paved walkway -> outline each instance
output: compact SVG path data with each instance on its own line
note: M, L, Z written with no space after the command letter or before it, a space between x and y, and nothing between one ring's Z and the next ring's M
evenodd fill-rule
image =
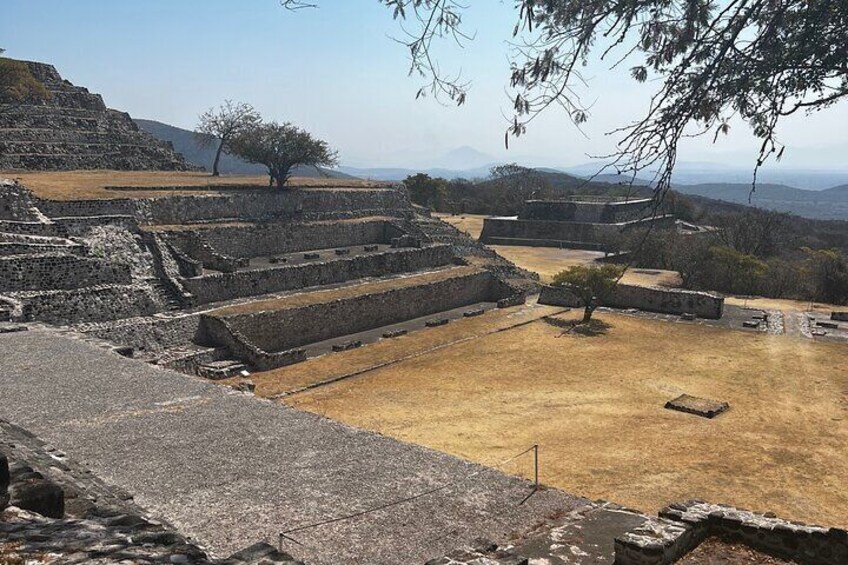
M135 494L138 504L176 526L219 557L263 539L276 543L278 531L356 512L456 481L463 482L415 500L363 516L291 534L304 545L290 543L283 548L310 563L421 563L481 536L503 542L510 533L522 531L553 511L571 511L579 501L560 490L544 490L520 505L530 490L527 482L426 448L407 444L225 389L207 382L131 360L75 339L45 331L34 331L0 335L0 417L31 430L113 484Z

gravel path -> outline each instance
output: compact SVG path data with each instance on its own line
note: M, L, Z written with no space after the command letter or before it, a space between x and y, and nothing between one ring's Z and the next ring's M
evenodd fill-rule
M511 533L522 531L553 511L574 509L579 500L558 490L542 490L520 505L530 490L529 483L448 455L353 428L313 415L233 392L204 381L128 359L86 343L44 330L0 335L0 416L41 436L109 482L134 494L137 503L175 526L220 557L263 539L276 544L278 531L356 512L457 481L462 482L418 499L359 517L291 534L303 545L288 542L283 549L311 563L421 563L481 536L502 542Z

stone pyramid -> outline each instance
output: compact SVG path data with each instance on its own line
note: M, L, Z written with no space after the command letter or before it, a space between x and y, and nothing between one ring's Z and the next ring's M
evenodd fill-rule
M189 170L193 168L170 144L158 140L139 129L127 113L107 108L101 96L64 80L52 65L26 61L27 65L35 78L44 84L53 95L46 101L15 106L0 105L0 170L66 170L89 169L133 170Z

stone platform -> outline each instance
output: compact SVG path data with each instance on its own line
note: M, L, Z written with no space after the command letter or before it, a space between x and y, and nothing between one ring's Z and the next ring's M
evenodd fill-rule
M48 331L33 331L0 335L0 352L5 364L0 376L0 417L28 428L111 483L133 494L137 503L221 557L262 539L276 544L278 532L371 508L443 485L451 485L419 499L356 518L298 532L284 550L309 563L423 563L483 536L502 544L511 532L523 532L549 513L572 511L580 500L559 490L543 490L519 505L532 488L528 482L419 446L410 445L248 396L194 378L160 369Z

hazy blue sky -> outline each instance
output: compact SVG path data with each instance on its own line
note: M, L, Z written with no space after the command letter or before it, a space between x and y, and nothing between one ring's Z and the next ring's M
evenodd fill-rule
M445 70L460 70L474 84L467 104L460 108L446 107L430 99L414 100L420 79L407 76L408 58L405 48L390 39L402 35L389 10L372 0L319 0L320 9L287 12L274 0L0 0L0 44L10 57L50 62L68 79L103 95L108 105L138 116L192 129L200 112L226 98L253 103L266 118L296 123L326 139L339 150L344 164L378 166L437 166L440 156L459 146L471 146L498 159L553 166L575 165L588 161L587 155L607 152L612 146L606 132L640 116L650 93L650 86L637 86L623 70L612 72L596 63L585 73L591 80L585 99L593 104L590 120L581 135L562 114L552 112L535 123L527 136L512 142L509 152L503 148L504 115L509 113L507 43L516 19L512 0L470 0L465 29L477 37L463 49L443 46L440 59ZM848 169L843 156L848 154L848 103L810 118L798 117L783 124L782 139L789 146L784 166ZM703 141L691 142L682 153L681 160L750 165L757 144L740 125L731 136L715 146Z

